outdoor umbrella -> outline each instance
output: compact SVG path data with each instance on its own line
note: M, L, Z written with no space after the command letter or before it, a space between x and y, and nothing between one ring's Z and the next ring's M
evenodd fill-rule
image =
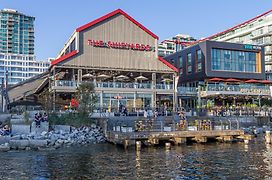
M95 76L89 73L86 74L85 74L81 77L84 78L93 78Z
M169 82L173 81L173 80L169 78L165 78L161 81L164 82Z
M141 75L137 77L136 76L135 80L147 80L148 78Z
M120 80L124 79L128 79L129 77L124 75L120 75L115 78L117 79L122 79Z
M255 79L251 79L244 82L248 83L260 83L260 81Z
M227 82L241 82L241 80L232 78L229 78L223 81Z
M262 80L261 83L267 84L271 84L272 82L272 81L266 80Z
M96 77L98 78L109 78L110 76L105 74L101 74Z
M224 81L224 79L220 78L216 78L218 77L209 79L209 81Z

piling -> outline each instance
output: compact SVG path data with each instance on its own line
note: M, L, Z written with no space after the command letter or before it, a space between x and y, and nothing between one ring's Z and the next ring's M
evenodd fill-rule
M266 144L270 144L271 142L271 135L270 131L266 131L265 139L266 143Z
M139 151L141 150L141 141L136 141L136 150Z
M165 146L166 150L170 150L171 148L171 143L167 142L166 144L165 142Z

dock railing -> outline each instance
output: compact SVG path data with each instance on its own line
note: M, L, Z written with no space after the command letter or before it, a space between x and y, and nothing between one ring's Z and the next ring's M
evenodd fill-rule
M125 117L110 121L110 125L108 127L108 131L127 132L161 132L184 131L196 131L229 130L236 130L240 129L240 124L237 118L225 118L219 117L221 118L206 119L182 120L172 117L147 118L133 119L129 119Z

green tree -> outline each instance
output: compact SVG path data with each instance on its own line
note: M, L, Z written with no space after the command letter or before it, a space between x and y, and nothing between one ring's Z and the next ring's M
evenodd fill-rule
M94 84L91 82L82 82L79 86L77 90L76 94L78 101L78 110L81 115L83 115L83 117L88 117L89 114L93 112L94 109L97 102L97 97L95 93L95 91Z

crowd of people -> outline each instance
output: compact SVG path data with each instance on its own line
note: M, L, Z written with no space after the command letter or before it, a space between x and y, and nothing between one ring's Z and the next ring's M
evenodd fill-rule
M40 113L36 113L34 117L34 120L36 124L36 128L40 128L41 124L41 122L48 122L48 116L45 112L44 114Z

